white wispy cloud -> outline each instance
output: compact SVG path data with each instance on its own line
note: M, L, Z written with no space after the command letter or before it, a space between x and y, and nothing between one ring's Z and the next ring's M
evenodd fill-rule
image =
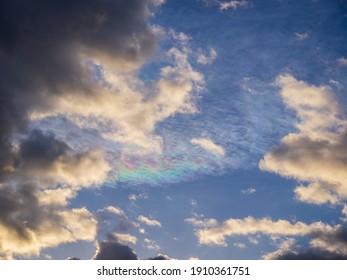
M241 190L241 193L247 195L248 195L252 194L256 192L256 189L254 188L249 188L247 189Z
M300 33L296 32L294 33L296 40L301 41L305 40L305 39L309 38L309 34L308 32L304 33Z
M342 57L338 59L337 60L338 64L342 66L347 66L347 58L343 57Z
M211 139L205 138L192 138L190 142L195 145L197 145L208 152L209 152L216 155L223 156L225 155L225 151L223 147L214 143Z
M238 0L232 0L234 1L224 2L220 2L220 10L235 9L242 7L247 7L249 4L249 2L245 0L241 0L237 1Z
M212 64L217 57L218 56L216 50L212 48L211 47L209 54L210 55L206 55L202 53L202 51L198 54L197 61L199 63L204 65L208 64Z
M138 222L139 221L149 226L160 227L162 226L160 222L156 220L152 219L149 218L142 215L141 214L138 218Z
M160 246L157 244L156 243L156 242L147 238L145 238L144 241L146 248L150 250L160 250Z
M233 246L238 248L241 249L245 249L246 247L247 246L243 243L233 243Z

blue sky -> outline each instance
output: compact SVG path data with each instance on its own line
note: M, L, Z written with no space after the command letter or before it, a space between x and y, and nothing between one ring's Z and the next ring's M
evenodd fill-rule
M4 205L0 221L0 258L39 259L65 259L72 257L83 259L173 258L180 259L347 259L346 223L347 215L347 116L346 81L347 67L347 2L343 0L306 0L302 1L272 0L241 0L237 1L201 0L177 1L172 0L120 1L54 1L47 3L32 0L33 5L28 11L23 1L5 1L2 20L1 70L6 76L1 86L2 152L0 179L0 201Z

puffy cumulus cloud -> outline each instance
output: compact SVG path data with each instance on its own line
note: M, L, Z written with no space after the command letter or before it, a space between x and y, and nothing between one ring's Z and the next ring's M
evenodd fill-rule
M274 172L286 177L293 178L309 184L298 186L295 191L297 198L302 201L315 204L320 204L328 202L335 204L347 197L347 166L346 162L347 154L345 149L347 142L347 131L346 120L341 117L339 105L329 87L323 86L317 87L298 80L289 75L282 75L277 78L277 85L281 87L280 95L287 107L295 112L299 119L297 126L298 131L285 136L282 140L280 146L274 148L268 152L260 162L259 166L262 170Z
M249 2L245 0L239 0L241 1L233 0L229 2L220 2L220 10L236 9L242 7L247 7L249 6Z
M80 240L92 241L96 238L97 223L90 212L86 208L66 209L64 199L56 200L50 198L42 203L42 197L48 195L43 193L37 187L29 184L23 185L6 185L2 184L0 190L0 255L11 256L21 255L24 256L38 255L42 249L56 246L62 243L74 242ZM64 195L63 191L59 194ZM70 192L65 195L69 196Z
M32 131L28 137L20 141L18 145L13 148L12 154L14 159L12 165L8 165L7 170L1 178L0 193L1 206L0 217L0 255L38 255L42 249L56 246L62 243L73 242L80 240L93 241L96 235L97 222L86 208L68 209L69 201L74 198L81 187L99 183L105 179L109 168L103 159L89 153L75 154L67 144L58 140L51 135L46 135L39 131Z
M339 225L334 228L333 230L325 232L323 231L317 231L312 233L311 238L310 244L311 248L302 248L296 244L296 239L290 238L281 243L277 251L269 253L263 256L263 258L268 259L284 259L291 260L289 259L308 260L321 259L332 260L347 259L347 230L345 226Z
M149 226L157 227L161 227L162 226L160 222L156 220L152 219L149 218L142 215L141 214L138 218L138 222L139 220L140 222L145 224Z
M130 132L134 134L135 141L150 137L151 119L146 119L141 129L136 129L136 121L142 118L142 111L137 106L146 105L143 114L147 115L155 105L146 103L137 91L132 92L126 74L131 77L148 59L156 49L160 28L149 25L149 20L152 16L152 9L161 5L165 1L155 0L138 1L134 0L109 1L81 0L72 1L62 0L45 1L41 0L13 1L4 0L0 5L0 71L2 75L0 87L0 190L0 255L6 257L37 254L44 248L78 240L94 241L96 233L96 221L86 208L69 209L69 201L77 195L77 191L83 187L100 184L106 179L109 168L102 153L97 151L75 151L68 144L52 135L35 130L30 132L28 128L31 120L45 116L64 114L78 118L78 114L111 117L117 125L118 137L129 138ZM135 102L134 115L122 115L127 120L121 121L121 115L111 115L109 101L113 104L113 111L120 111L123 106L131 105L125 95ZM96 81L96 67L106 64L102 81ZM163 74L162 79L171 80ZM124 90L124 95L116 93ZM103 107L100 111L97 107Z
M115 214L115 215L123 217L126 216L123 210L116 206L109 206L105 208L108 212Z
M212 48L211 48L208 56L207 56L200 51L197 58L197 62L204 65L208 64L212 64L217 57L218 56L216 50Z
M292 223L286 220L282 220L274 221L269 218L257 219L251 217L247 217L243 219L231 219L227 220L222 223L215 222L211 223L207 221L196 222L196 218L185 220L191 223L196 227L196 233L200 244L204 244L222 246L228 246L226 238L234 236L248 236L248 238L254 238L254 235L265 235L270 237L275 240L277 239L282 240L278 246L276 251L265 254L262 258L269 259L280 259L284 256L292 256L296 255L298 259L309 252L317 254L316 258L323 252L327 252L327 258L346 258L347 254L347 227L343 224L333 226L318 222L308 224L301 222ZM296 237L303 237L309 239L309 248L302 248L297 244ZM242 248L244 244L233 243L234 246ZM258 240L252 243L257 244Z
M194 138L190 140L191 144L197 145L206 151L215 155L222 156L226 155L225 154L225 151L223 147L214 143L211 139L203 138Z
M1 2L1 17L0 70L3 74L0 91L1 104L0 111L2 121L0 127L2 159L1 166L6 166L7 162L11 160L11 132L24 128L29 115L36 111L48 111L55 107L55 99L73 98L72 96L81 95L88 99L95 99L98 95L92 80L93 71L84 62L91 59L101 63L111 64L113 69L128 71L137 69L154 52L157 41L157 36L148 22L150 15L148 4L152 1L138 1L134 0L126 1L96 1L92 0L62 1L55 0L47 2L42 0L18 1L5 1Z
M28 137L22 141L14 152L15 160L10 167L10 171L7 175L7 179L18 179L44 182L48 185L53 185L59 183L65 183L77 189L83 186L87 186L104 182L110 169L101 152L93 151L76 154L66 143L57 139L52 135L47 135L38 130L33 130Z
M122 72L114 69L106 63L99 65L99 80L90 85L88 92L79 90L73 94L61 96L57 95L54 99L54 108L47 110L37 110L31 114L31 119L38 119L53 115L63 114L68 117L79 126L98 129L100 121L107 126L107 131L100 131L101 135L105 138L125 145L130 153L161 153L163 144L160 136L155 134L155 129L157 124L177 114L192 114L197 112L195 101L198 93L202 88L204 80L203 76L192 68L189 62L189 58L191 51L185 38L186 34L181 34L170 31L170 36L177 40L179 46L171 48L167 53L167 58L171 64L160 69L160 74L157 80L150 85L146 84L139 79L136 72Z
M295 238L286 238L285 240L281 242L276 251L265 254L262 258L267 260L276 259L280 259L281 257L281 256L292 253L296 245L296 241Z
M136 244L137 242L137 237L130 234L118 233L113 233L112 236L121 243L125 243Z
M284 220L273 221L269 218L257 219L251 217L247 217L243 219L231 219L227 220L221 224L215 221L214 219L205 221L197 222L194 220L186 220L198 228L196 232L200 244L208 244L220 246L227 246L226 237L238 235L254 235L259 233L267 235L275 235L282 236L299 235L301 236L308 235L316 231L328 231L333 229L331 226L318 222L310 224L299 222L293 224L288 221Z

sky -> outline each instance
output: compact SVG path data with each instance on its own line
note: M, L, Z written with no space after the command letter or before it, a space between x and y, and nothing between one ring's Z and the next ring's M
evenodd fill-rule
M2 0L0 7L0 259L127 259L347 259L347 0L189 0L185 1L163 0Z

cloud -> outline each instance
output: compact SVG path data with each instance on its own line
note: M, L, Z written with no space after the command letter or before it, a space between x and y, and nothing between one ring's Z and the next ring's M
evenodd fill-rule
M152 250L160 250L160 246L157 244L156 243L156 242L147 238L144 239L145 246L147 249Z
M263 160L260 161L259 166L262 170L274 172L283 176L296 179L302 182L307 182L307 186L302 184L296 188L295 193L297 198L302 201L315 204L321 204L329 202L334 205L347 197L347 165L345 159L347 155L345 147L347 142L347 132L346 119L341 118L341 114L338 103L335 98L329 87L325 86L316 87L295 79L294 77L287 75L282 75L277 78L277 85L282 88L280 94L287 107L295 112L299 119L297 126L297 132L289 134L283 138L279 147L275 147L264 156Z
M167 51L167 59L173 64L160 68L160 77L149 86L139 79L136 72L123 72L116 70L106 63L98 64L100 74L97 82L89 86L89 92L79 91L67 96L57 96L54 100L55 108L48 110L37 110L30 116L34 119L40 119L50 116L57 116L62 114L82 128L91 128L100 130L99 122L105 124L100 133L103 138L120 143L128 148L128 153L145 154L162 154L163 139L154 133L157 124L177 114L190 114L197 113L195 102L198 93L202 88L204 80L203 75L193 69L190 64L188 58L191 52L185 40ZM172 36L178 36L174 31Z
M118 207L114 206L109 206L105 208L107 209L106 210L111 213L115 214L115 215L123 217L126 216L123 210Z
M342 210L342 214L344 214L347 218L347 205L345 204Z
M45 134L41 131L37 130L33 130L19 145L16 151L13 152L15 160L11 166L9 165L11 172L7 175L7 179L12 178L16 180L21 177L24 180L34 180L50 184L65 183L77 189L83 186L98 185L106 180L110 167L103 157L103 153L99 151L93 151L76 154L66 143L57 139L51 134Z
M247 217L243 219L231 219L227 220L221 224L212 219L213 223L209 222L212 220L197 222L194 220L186 220L198 228L196 232L200 244L208 244L220 246L227 246L226 237L237 235L252 235L260 233L267 235L290 236L295 236L297 235L302 236L312 234L313 232L334 230L331 226L318 222L310 224L299 222L293 224L288 221L284 220L273 221L269 218L257 219L251 217Z
M65 143L50 135L44 134L40 131L34 130L11 151L14 160L11 165L7 164L7 171L1 179L0 196L1 203L0 220L0 255L38 255L42 249L56 246L62 243L74 242L80 240L93 241L96 235L96 229L97 223L92 214L85 208L68 209L69 201L75 197L79 189L104 180L107 175L109 168L105 161L92 153L85 153L77 154Z
M203 80L203 76L193 70L187 60L190 51L173 49L168 54L174 64L163 69L160 78L153 86L153 93L147 102L144 97L147 87L138 88L142 82L136 77L136 73L155 51L160 34L160 28L149 23L154 7L163 4L162 0L128 1L86 0L69 1L63 0L32 0L15 2L7 0L1 2L0 49L0 70L2 77L0 92L0 256L5 257L38 255L42 249L80 240L95 241L97 222L86 208L69 208L69 202L74 199L81 188L97 186L106 181L110 168L102 151L90 149L81 151L51 133L32 129L34 121L47 116L64 116L79 125L84 121L93 126L96 120L111 120L114 130L119 132L104 136L116 138L118 142L125 143L129 140L135 145L160 144L162 139L152 133L157 122L175 114L195 111L192 93ZM101 78L97 79L96 67L100 70ZM114 213L116 208L110 208Z
M136 236L134 236L130 234L117 233L113 233L112 235L118 242L123 243L128 243L135 244L137 243L137 239Z
M170 257L167 255L163 254L159 254L154 257L152 258L149 258L149 260L170 260L174 259Z
M200 146L201 148L208 152L219 156L223 156L225 155L225 151L223 147L214 143L212 140L205 138L194 138L190 140L191 144L192 144Z
M323 250L311 249L306 249L308 250L304 250L297 252L287 252L282 254L278 254L272 258L270 259L285 260L345 260L347 259L347 255L344 255Z
M217 53L215 49L211 48L210 51L209 55L207 56L202 53L199 53L197 58L197 62L204 65L211 64L212 64L217 57Z
M18 185L6 185L2 184L0 190L0 256L13 256L18 255L27 256L38 255L42 249L56 246L63 243L71 243L79 240L92 241L96 238L97 223L90 212L86 208L65 209L65 202L61 203L64 199L42 201L42 197L46 195L37 186L28 184ZM60 195L70 195L69 193L59 192Z
M304 33L299 33L295 32L294 34L297 41L301 41L305 40L309 37L309 33L308 32Z
M301 222L292 223L286 220L280 220L274 221L269 218L256 219L252 217L247 217L243 219L229 219L220 224L212 219L198 222L197 217L185 220L192 223L196 229L196 235L200 244L222 246L228 246L226 238L234 236L246 236L251 239L255 235L265 235L269 236L273 239L278 239L282 240L278 247L277 251L271 252L264 255L263 258L268 259L278 259L285 255L291 255L296 254L298 257L301 253L314 252L327 252L327 255L338 257L339 256L345 258L347 255L347 229L344 224L332 226L321 222L316 222L309 224ZM303 249L296 245L296 237L303 237L309 239L309 244L310 248ZM244 243L233 243L233 245L242 248ZM213 223L209 222L210 220L214 221ZM255 244L258 242L251 242Z
M245 195L250 195L256 192L256 189L254 188L250 188L242 190L241 189L241 193Z
M296 240L293 238L288 238L283 241L280 245L277 251L269 253L263 256L264 259L268 259L293 260L342 260L347 258L346 250L341 251L337 248L332 249L328 250L323 246L314 246L310 248L301 248L296 244ZM347 244L346 239L345 239L342 245L345 248ZM332 234L336 236L332 239L337 239L339 234ZM324 234L321 235L324 237Z
M151 219L142 215L141 214L138 218L138 222L139 221L149 226L157 227L161 227L162 226L160 222L156 220Z
M119 241L112 238L108 240L103 241L97 243L97 249L94 256L93 257L94 260L138 260L138 256L137 255L130 247L126 245L122 245Z
M337 61L340 66L347 66L347 58L342 57L337 60Z
M245 249L246 247L247 246L243 243L233 243L233 246L238 248L241 249Z
M244 0L239 0L241 1L232 0L234 1L226 2L220 2L220 10L236 9L240 7L247 7L249 6L249 2Z

